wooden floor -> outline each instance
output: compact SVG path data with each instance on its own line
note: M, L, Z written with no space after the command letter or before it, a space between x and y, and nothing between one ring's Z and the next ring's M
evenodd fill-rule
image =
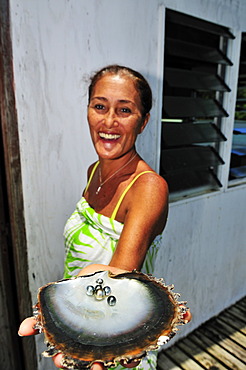
M160 352L158 360L158 370L176 370L180 369L189 370L195 370L208 369L212 370L225 369L233 369L246 370L246 297L234 305L226 310L218 316L210 320L186 337L178 342L173 346Z

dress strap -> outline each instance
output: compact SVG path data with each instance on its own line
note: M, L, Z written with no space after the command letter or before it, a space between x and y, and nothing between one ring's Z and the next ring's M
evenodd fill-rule
M131 182L126 188L121 195L115 207L111 216L111 219L114 220L122 202L126 194L131 187L140 176L146 173L154 173L154 171L148 170L149 171L144 171L138 174Z
M97 161L94 166L91 173L87 183L86 187L84 191L84 195L88 189L92 179L97 168L100 162L98 161Z

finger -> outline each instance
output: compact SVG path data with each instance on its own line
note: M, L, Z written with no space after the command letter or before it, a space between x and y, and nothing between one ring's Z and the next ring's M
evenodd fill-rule
M140 361L133 361L126 363L125 364L124 360L121 360L120 363L123 367L128 368L130 368L137 367L140 363L142 361L138 360Z
M66 368L62 366L63 355L62 354L58 354L54 356L53 355L52 359L54 363L55 366L61 369L65 369Z
M93 365L91 366L91 370L105 370L105 368L103 364L104 363L98 362L97 362L93 363Z
M188 322L190 322L192 318L192 315L189 309L188 309L184 315L183 314L183 319L187 321Z
M28 336L37 334L40 332L36 329L34 329L35 326L37 322L35 318L33 317L28 317L30 318L26 318L21 324L18 332L19 336Z
M180 307L183 311L182 316L182 320L186 323L190 322L192 318L192 314L190 313L190 309L184 305L182 304L180 304Z

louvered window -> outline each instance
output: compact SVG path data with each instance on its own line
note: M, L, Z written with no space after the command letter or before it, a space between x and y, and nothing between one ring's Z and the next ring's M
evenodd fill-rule
M171 199L176 199L217 189L221 186L218 175L218 168L225 163L220 154L220 143L227 140L221 131L222 118L229 116L223 107L223 95L231 91L224 80L226 71L232 64L226 55L228 40L234 38L227 28L173 11L168 10L166 14L164 73L161 154L160 173L168 181Z
M246 33L242 33L242 37L240 63L238 81L237 96L233 137L231 158L230 173L230 180L241 180L246 178Z

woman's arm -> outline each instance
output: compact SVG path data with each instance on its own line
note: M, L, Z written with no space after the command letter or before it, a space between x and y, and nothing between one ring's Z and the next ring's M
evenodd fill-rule
M125 204L126 213L123 230L120 237L116 250L109 265L127 270L131 270L136 269L140 270L149 247L156 236L162 233L166 223L168 211L168 188L164 179L155 173L141 176L132 187L126 195L124 200Z

